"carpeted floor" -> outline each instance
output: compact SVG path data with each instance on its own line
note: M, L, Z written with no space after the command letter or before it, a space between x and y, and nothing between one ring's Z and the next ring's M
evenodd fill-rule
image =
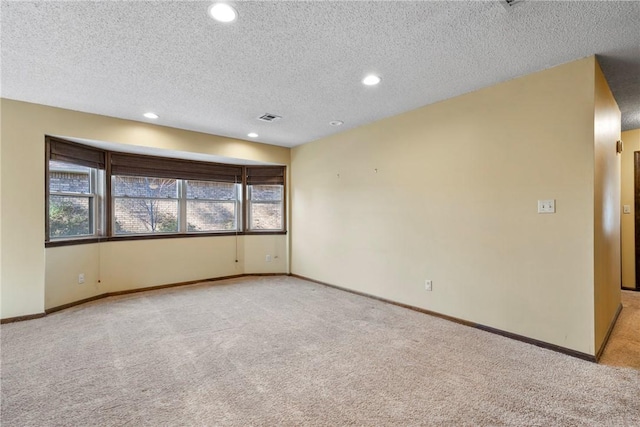
M238 279L110 298L59 312L41 319L1 325L2 427L53 426L435 426L640 426L640 370L599 365L360 296L289 277L262 277Z
M623 308L613 329L607 345L600 360L600 363L612 366L629 367L640 369L640 292L622 290L622 302Z

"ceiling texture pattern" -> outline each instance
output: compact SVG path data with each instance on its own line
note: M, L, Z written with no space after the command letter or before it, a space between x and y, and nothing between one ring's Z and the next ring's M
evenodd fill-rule
M188 1L1 1L1 97L249 140L248 132L259 133L255 141L290 147L547 68L595 54L599 59L623 114L623 129L640 128L640 1L524 1L507 8L499 1L230 1L239 13L236 22L223 24L212 20L206 12L212 2ZM360 84L363 77L371 72L380 76L383 82L373 88ZM269 124L256 119L267 112L283 118ZM161 116L155 122L141 116L150 110ZM330 126L335 119L345 122L343 126Z

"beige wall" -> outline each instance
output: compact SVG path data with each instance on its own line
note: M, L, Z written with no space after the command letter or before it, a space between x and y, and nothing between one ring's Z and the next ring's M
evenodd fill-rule
M278 235L261 236L238 236L237 241L235 236L111 242L51 248L46 249L45 304L46 309L106 293L188 281L245 274L264 273L287 273L286 236ZM78 277L81 273L85 275L85 284L78 284ZM271 255L271 262L266 261L266 255Z
M595 59L590 57L429 106L292 149L292 273L397 301L594 355L594 99ZM537 199L556 199L557 214L537 214ZM424 279L433 279L433 292L424 291Z
M594 149L595 163L594 194L594 275L595 343L596 351L600 350L621 301L620 214L620 183L621 177L620 156L616 151L616 142L621 138L621 114L600 67L596 61L595 68Z
M635 224L634 219L635 213L634 190L634 151L640 151L640 129L627 131L622 133L622 139L624 143L624 150L622 154L622 163L621 186L622 190L621 205L630 205L631 210L631 214L622 214L621 234L622 242L622 286L630 288L636 288L635 263Z
M242 266L235 265L235 238L227 237L177 239L108 243L44 249L44 135L48 134L197 153L288 165L290 150L285 148L89 114L2 99L1 135L2 151L0 174L2 198L0 228L2 302L0 317L5 318L40 313L46 308L111 291L242 273L246 268L252 272L288 272L287 236L253 236L240 239ZM284 253L275 263L257 262L264 259L263 251L272 246ZM83 272L86 276L86 284L77 284L77 274Z
M280 238L282 236L258 236L253 235L244 237L245 246L244 257L244 274L269 273L275 273L288 272L289 259L288 246L288 240ZM251 248L251 250L246 250L246 248ZM269 256L269 260L267 262L267 256Z

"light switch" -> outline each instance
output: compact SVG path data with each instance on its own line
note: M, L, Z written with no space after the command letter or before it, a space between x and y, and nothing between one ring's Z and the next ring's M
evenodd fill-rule
M538 213L555 213L555 199L549 199L547 200L538 200Z
M631 214L631 206L629 205L623 205L623 213L626 214Z

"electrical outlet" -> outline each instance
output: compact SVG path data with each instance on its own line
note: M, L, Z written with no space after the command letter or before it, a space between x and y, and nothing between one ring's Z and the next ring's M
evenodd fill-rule
M84 273L80 273L78 276L78 284L84 284L85 282L85 275Z
M629 205L623 205L623 214L631 214L631 206Z
M265 260L267 262L271 262L272 260L272 259L271 255L266 255Z
M556 212L555 205L555 199L549 199L547 200L538 200L538 213L554 213Z
M425 280L425 290L428 291L432 291L432 280Z

